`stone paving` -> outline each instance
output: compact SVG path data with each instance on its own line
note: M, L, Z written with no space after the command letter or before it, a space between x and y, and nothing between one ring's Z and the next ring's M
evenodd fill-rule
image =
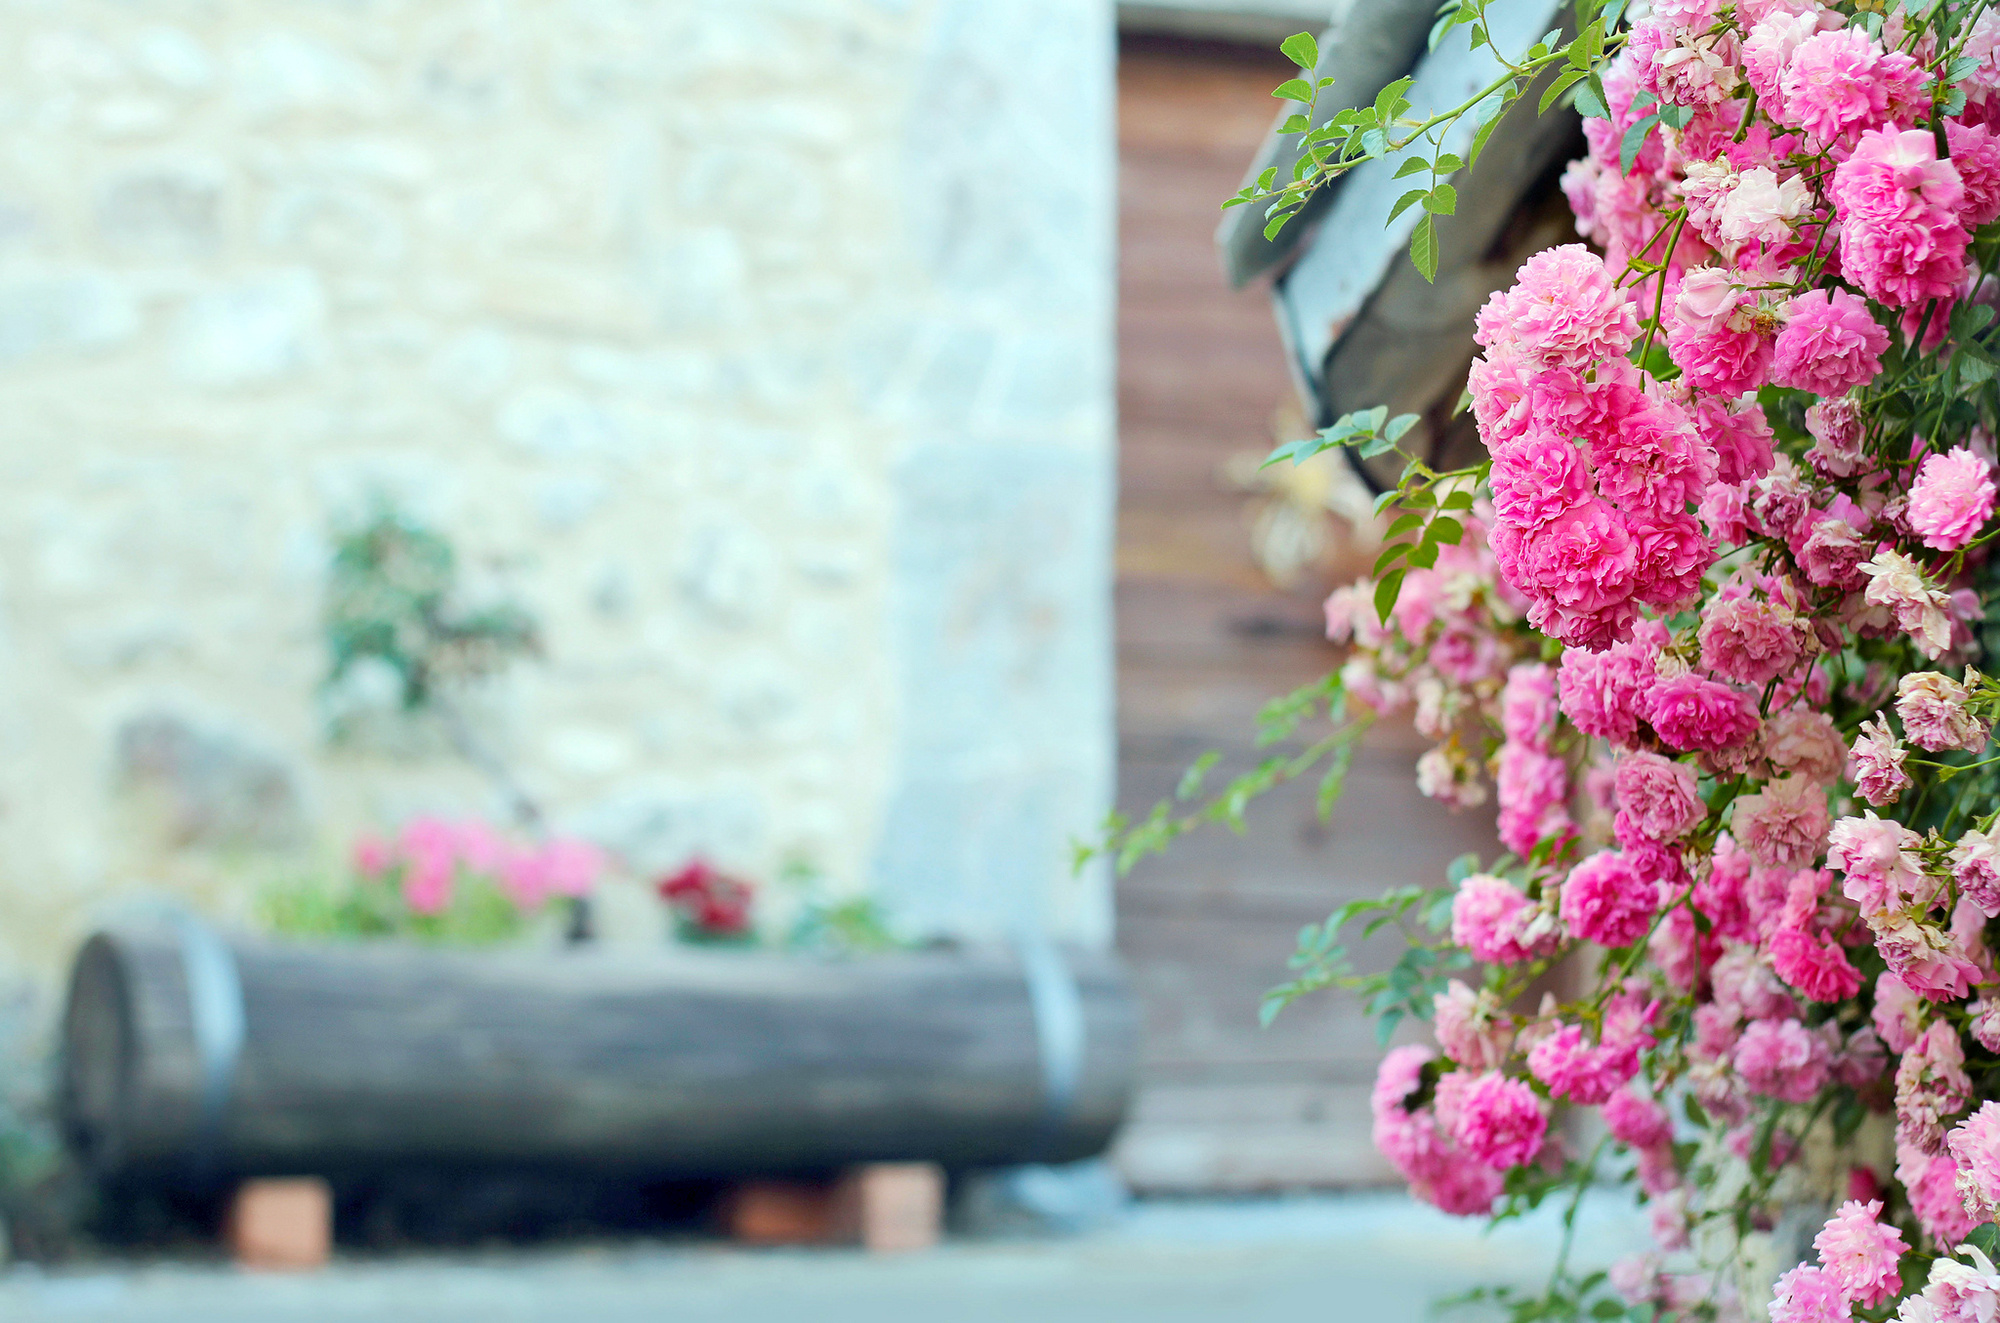
M888 1323L936 1319L959 1323L1198 1323L1306 1319L1329 1323L1417 1323L1435 1316L1430 1303L1477 1281L1533 1281L1547 1269L1559 1235L1552 1212L1487 1235L1482 1224L1455 1221L1387 1194L1244 1202L1178 1202L1139 1204L1113 1228L1061 1241L955 1242L929 1253L874 1258L855 1251L753 1251L687 1244L580 1247L502 1255L343 1260L323 1273L297 1277L248 1275L218 1266L180 1263L93 1267L46 1274L24 1267L0 1277L0 1318L12 1323L404 1323L627 1323L795 1323ZM1599 1265L1646 1242L1643 1219L1608 1197L1581 1218L1575 1261Z

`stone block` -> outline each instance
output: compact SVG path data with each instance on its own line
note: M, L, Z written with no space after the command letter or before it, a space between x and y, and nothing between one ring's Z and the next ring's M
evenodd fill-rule
M942 1235L946 1177L937 1163L862 1163L831 1181L749 1181L736 1186L724 1200L724 1223L730 1237L744 1243L768 1245L857 1244L873 1252L902 1252L933 1247Z
M170 711L151 711L129 718L117 731L115 755L119 784L158 811L165 834L175 845L290 845L303 836L305 815L296 779L288 764L239 735L201 725Z
M331 1255L333 1210L330 1186L321 1178L252 1179L239 1187L231 1203L226 1222L226 1236L232 1257L245 1268L267 1271L301 1271L323 1267Z
M872 1252L903 1252L931 1248L941 1239L945 1198L945 1178L942 1168L933 1162L863 1164L848 1170L835 1188L836 1232L841 1240L860 1244Z
M725 1231L733 1240L756 1245L827 1244L835 1238L837 1225L836 1190L832 1183L760 1180L737 1184L723 1200L722 1219Z
M326 302L322 283L313 271L295 268L234 286L212 289L190 301L180 315L173 342L177 370L187 382L209 386L237 386L267 382L301 370L313 361L325 336Z

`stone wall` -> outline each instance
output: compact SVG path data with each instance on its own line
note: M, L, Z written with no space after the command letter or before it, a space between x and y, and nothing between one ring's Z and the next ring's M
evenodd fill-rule
M1112 23L1105 0L157 0L5 0L0 17L0 975L48 987L92 918L154 892L239 920L273 872L333 860L352 833L426 811L499 813L493 788L432 739L328 747L315 691L326 662L316 616L331 527L386 491L454 540L478 582L530 606L545 626L549 653L480 696L478 718L557 822L622 850L640 875L698 850L762 877L802 855L838 890L876 888L894 915L919 928L998 932L1033 922L1100 943L1111 926L1105 879L1070 877L1066 845L1097 822L1110 796ZM658 940L662 921L635 876L603 906L612 938Z

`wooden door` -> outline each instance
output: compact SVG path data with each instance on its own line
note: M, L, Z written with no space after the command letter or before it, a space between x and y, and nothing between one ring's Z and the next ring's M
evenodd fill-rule
M1219 474L1230 455L1271 447L1273 414L1293 399L1265 289L1227 290L1211 247L1220 201L1235 189L1276 108L1268 93L1291 69L1274 51L1127 37L1120 70L1121 247L1119 316L1121 476L1117 597L1121 808L1136 816L1172 790L1184 767L1206 748L1225 753L1219 773L1255 764L1253 715L1263 702L1336 666L1340 654L1323 639L1321 602L1332 584L1366 568L1352 551L1286 593L1273 588L1251 556L1246 501ZM1378 729L1359 755L1331 824L1317 822L1311 785L1277 793L1253 810L1247 838L1210 828L1134 868L1118 887L1119 942L1146 1006L1148 1041L1138 1104L1115 1156L1141 1190L1252 1190L1370 1183L1390 1176L1369 1142L1367 1095L1380 1050L1352 1000L1327 993L1292 1007L1267 1031L1256 1023L1261 992L1281 980L1299 928L1349 898L1406 882L1438 883L1449 860L1470 849L1493 856L1490 818L1453 816L1416 794L1412 767L1424 744L1405 724Z

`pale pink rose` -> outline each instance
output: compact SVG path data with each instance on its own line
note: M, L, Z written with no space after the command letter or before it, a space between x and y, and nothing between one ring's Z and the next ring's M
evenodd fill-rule
M1486 991L1475 993L1460 980L1451 979L1446 992L1435 994L1433 1027L1441 1048L1449 1058L1468 1069L1482 1071L1494 1069L1505 1062L1511 1049L1514 1035L1512 1018L1500 1011L1491 993Z
M1802 176L1794 174L1781 179L1771 169L1759 166L1742 172L1722 199L1715 218L1715 230L1728 246L1756 243L1777 246L1793 239L1795 223L1811 209L1812 191Z
M1957 1181L1962 1196L1989 1220L2000 1203L2000 1103L1988 1100L1950 1133L1947 1139L1947 1149L1957 1166Z
M1912 1209L1924 1231L1946 1248L1959 1244L1979 1222L1965 1210L1956 1182L1956 1163L1946 1154L1931 1155L1900 1144L1897 1153L1896 1177L1908 1193Z
M1626 754L1617 764L1616 791L1618 800L1617 831L1621 843L1674 840L1699 823L1707 811L1698 794L1696 777L1688 766L1648 752Z
M1894 1297L1903 1286L1897 1267L1900 1257L1910 1248L1897 1231L1879 1220L1883 1205L1879 1200L1867 1201L1849 1200L1828 1220L1813 1242L1823 1267L1843 1292L1868 1309Z
M1846 873L1843 895L1856 902L1865 918L1935 890L1925 879L1921 860L1915 852L1922 839L1900 822L1880 819L1870 810L1861 817L1847 817L1834 824L1828 836L1827 866Z
M1817 14L1779 11L1765 17L1751 26L1741 48L1744 78L1758 95L1760 103L1773 118L1786 123L1781 79L1785 67L1798 47L1820 30Z
M1921 1292L1905 1301L1897 1315L1904 1323L1991 1323L2000 1316L2000 1277L1952 1258L1940 1258L1931 1265L1927 1282Z
M1767 784L1760 792L1738 798L1729 829L1763 867L1805 867L1820 856L1833 820L1826 812L1826 787L1808 777L1792 775Z
M1954 877L1964 898L1972 903L1987 917L2000 917L2000 832L1990 833L1968 828L1959 838L1950 854Z
M1804 1102L1813 1099L1830 1075L1830 1054L1824 1042L1797 1019L1757 1020L1748 1025L1737 1042L1732 1062L1748 1089L1753 1093L1788 1102Z
M1812 513L1793 533L1792 548L1808 581L1820 587L1837 587L1851 590L1860 586L1862 578L1860 567L1874 552L1873 541L1847 520L1830 512L1821 511Z
M1964 1055L1955 1027L1942 1020L1933 1021L1899 1063L1896 1074L1897 1143L1933 1155L1945 1153L1944 1119L1965 1107L1972 1095L1972 1084L1964 1069Z
M1962 445L1946 453L1934 452L1924 457L1916 479L1910 488L1907 518L1910 528L1928 548L1944 551L1957 550L1973 540L1994 511L1996 491L1989 464Z
M1970 708L1968 686L1978 687L1978 672L1968 667L1965 684L1937 672L1907 672L1899 681L1896 708L1910 742L1930 752L1958 749L1974 752L1984 749L1990 734L1990 724Z
M1923 1033L1929 1018L1927 1003L1892 973L1885 972L1878 977L1875 987L1875 1002L1871 1013L1873 1026L1890 1051L1900 1054L1908 1052Z
M1501 696L1503 734L1507 739L1542 752L1549 752L1549 741L1555 730L1559 714L1555 694L1555 670L1541 663L1523 662L1510 668Z
M1728 98L1742 82L1734 42L1728 33L1699 35L1683 30L1674 42L1653 56L1656 85L1662 98L1679 105L1714 106Z
M1690 335L1702 336L1749 329L1756 299L1724 267L1706 266L1687 273L1681 283L1673 304L1674 316Z
M1926 656L1936 659L1951 646L1952 634L1947 595L1926 580L1920 568L1901 552L1886 548L1860 567L1870 581L1864 595L1866 602L1886 608L1898 628L1912 637Z
M1378 649L1388 641L1389 635L1374 606L1375 583L1371 580L1363 579L1337 589L1328 597L1325 604L1326 636L1331 642L1342 643L1352 640L1361 648L1371 650Z
M1486 784L1479 778L1476 764L1459 745L1454 743L1434 747L1419 757L1416 768L1418 787L1421 793L1455 809L1475 807L1484 802L1487 796Z
M1879 807L1894 803L1912 782L1903 767L1907 754L1900 739L1879 716L1875 719L1863 722L1851 752L1849 770L1862 797L1870 804Z
M1862 446L1862 430L1858 406L1851 397L1843 395L1836 398L1819 400L1807 408L1805 418L1808 432L1816 442L1806 455L1813 468L1824 476L1849 477L1861 472L1866 462Z
M1551 951L1559 935L1553 923L1517 888L1503 878L1475 873L1461 882L1452 907L1452 940L1479 960L1496 964L1516 964Z
M1821 784L1830 784L1840 778L1848 758L1848 752L1830 716L1824 712L1801 706L1786 709L1775 714L1765 723L1762 734L1764 758L1781 774L1796 774Z
M2000 137L1989 125L1964 123L1948 119L1946 126L1949 156L1963 183L1964 196L1959 215L1967 228L1976 229L2000 217Z
M1739 596L1711 600L1704 610L1699 634L1702 664L1722 679L1758 686L1795 670L1811 640L1809 624L1787 605Z

